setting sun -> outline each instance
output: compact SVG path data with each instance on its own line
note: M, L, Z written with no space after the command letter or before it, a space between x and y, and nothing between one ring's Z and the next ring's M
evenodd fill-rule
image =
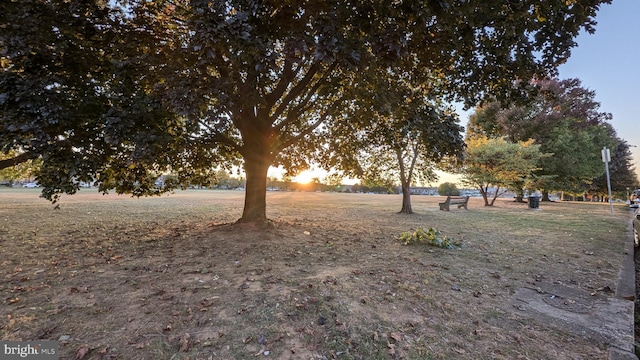
M323 176L320 170L306 170L304 171L303 171L292 179L294 182L298 182L299 183L304 184L312 182L315 178L320 178Z

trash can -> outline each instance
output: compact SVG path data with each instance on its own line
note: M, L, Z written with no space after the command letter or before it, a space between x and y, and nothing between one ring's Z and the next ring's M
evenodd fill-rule
M528 207L532 209L537 209L539 208L540 198L541 197L533 196L529 196L528 201Z

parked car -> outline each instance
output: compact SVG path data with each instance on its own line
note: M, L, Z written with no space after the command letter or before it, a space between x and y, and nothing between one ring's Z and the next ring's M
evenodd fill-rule
M630 197L630 207L633 208L639 208L640 206L640 189L634 189Z
M39 184L35 182L29 182L31 183L26 183L22 186L25 188L35 188L39 187Z
M635 210L633 221L633 230L635 246L638 247L640 243L639 233L640 231L640 208Z

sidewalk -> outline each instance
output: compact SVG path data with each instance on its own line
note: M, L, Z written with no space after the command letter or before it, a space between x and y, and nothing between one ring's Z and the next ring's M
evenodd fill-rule
M635 341L634 326L634 322L635 318L634 313L636 294L636 285L635 252L632 226L630 221L626 245L623 254L623 259L621 268L618 276L615 297L629 303L630 311L630 318L625 324L621 324L626 333L630 332L631 340L630 344L624 348L610 347L609 360L636 360L639 358L635 355L634 348ZM629 323L630 323L632 328L628 329Z
M615 295L607 290L591 292L554 283L537 282L533 287L523 287L517 291L509 306L520 314L564 329L589 339L607 344L609 355L609 360L639 360L635 354L634 319L634 312L636 292L636 276L634 256L634 245L631 226L630 226L625 247L621 252L623 258L617 281Z

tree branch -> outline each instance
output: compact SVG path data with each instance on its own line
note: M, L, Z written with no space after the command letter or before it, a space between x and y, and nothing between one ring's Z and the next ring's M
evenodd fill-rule
M335 111L342 102L342 98L333 103L331 107L314 122L308 127L302 131L297 135L292 137L286 141L276 146L274 150L278 152L290 146L300 140L305 136L309 134L324 122L327 117L335 112Z
M217 144L215 143L226 145L230 147L239 152L240 147L234 140L218 131L210 125L205 122L200 121L200 125L204 126L204 127L211 132L205 134L199 139L193 136L193 140L200 140L204 144Z
M408 179L409 183L410 183L413 176L414 169L419 155L418 149L419 145L419 141L415 141L417 142L413 143L412 150L412 158L411 163L409 168Z
M35 159L39 157L39 154L32 152L26 152L12 158L0 160L0 170L10 167L12 167L25 162L29 160Z
M290 116L291 114L296 115L302 113L304 108L308 105L313 96L324 81L328 76L335 68L338 63L334 62L325 73L322 77L315 82L311 88L306 91L306 94L302 100L292 109L288 113L284 121L273 128L277 131L280 131L289 124L297 118L297 116Z
M405 173L405 169L402 149L398 148L395 149L396 156L396 160L398 161L400 176L401 184L403 188L406 186L410 186L410 174L408 180Z
M303 99L296 105L292 109L287 112L287 115L283 121L273 128L279 132L280 131L295 120L299 114L303 113L305 107L308 107L309 102L322 82L318 81L307 93L304 99Z
M320 65L317 63L313 63L310 67L307 72L304 76L286 95L276 109L271 117L272 119L272 123L283 113L288 106L290 102L294 99L300 94L304 92L304 90L309 84L320 69Z
M281 98L291 82L297 75L302 66L298 66L295 70L292 69L292 65L291 61L287 59L283 67L283 71L282 76L280 80L273 91L269 94L265 96L268 108L274 106L277 101L277 99Z

